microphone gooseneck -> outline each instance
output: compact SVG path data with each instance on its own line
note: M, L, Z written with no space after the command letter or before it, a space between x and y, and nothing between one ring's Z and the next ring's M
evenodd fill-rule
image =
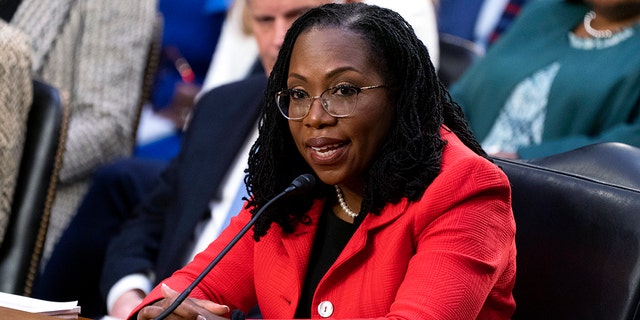
M289 186L284 191L277 195L260 208L254 216L206 267L194 281L175 299L173 303L166 308L155 320L163 320L175 310L188 296L192 291L217 264L239 240L255 223L262 214L266 208L276 201L284 196L301 194L310 191L315 186L316 182L314 176L310 174L302 174L293 180Z

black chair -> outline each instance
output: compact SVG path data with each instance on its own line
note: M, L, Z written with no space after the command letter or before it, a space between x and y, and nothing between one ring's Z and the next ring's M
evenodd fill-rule
M514 295L517 304L514 319L639 319L640 285L640 168L639 150L622 144L598 144L551 157L527 162L495 159L496 164L504 170L512 184L513 208L516 222L517 274ZM629 177L623 181L620 177Z
M616 142L608 142L590 145L567 152L542 158L530 160L527 162L544 167L572 173L604 182L628 187L640 190L640 148Z
M62 105L57 89L41 81L33 81L34 98L28 117L25 143L12 204L10 219L5 238L0 249L0 291L22 295L30 295L44 244L50 211L62 157L67 121L66 109Z
M440 62L439 63L438 76L443 84L448 87L460 77L473 62L484 55L484 51L477 45L470 41L450 34L442 33L439 37Z

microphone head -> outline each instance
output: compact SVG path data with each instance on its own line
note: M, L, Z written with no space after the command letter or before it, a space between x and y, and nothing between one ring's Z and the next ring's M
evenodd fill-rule
M303 174L297 177L292 181L290 186L284 191L291 195L305 193L311 191L315 187L316 181L315 177L311 174Z

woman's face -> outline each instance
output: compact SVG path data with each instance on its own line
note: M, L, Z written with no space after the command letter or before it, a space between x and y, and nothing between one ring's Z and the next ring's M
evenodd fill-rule
M298 149L306 161L323 182L332 185L338 184L345 188L361 193L365 180L363 175L377 154L395 119L395 108L388 89L384 87L362 91L358 94L356 108L349 116L338 118L332 116L324 110L319 99L314 99L306 117L301 120L289 120L289 127ZM328 88L343 85L358 87L388 85L378 71L380 67L374 63L370 56L368 44L357 34L334 28L326 28L319 30L313 29L303 32L298 38L294 46L291 57L287 84L288 88L302 90L312 97L320 96Z

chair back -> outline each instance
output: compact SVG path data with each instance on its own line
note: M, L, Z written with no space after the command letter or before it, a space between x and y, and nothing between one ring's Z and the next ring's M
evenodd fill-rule
M62 152L65 139L67 121L68 117L62 103L57 89L45 83L34 80L33 87L34 95L32 105L28 117L25 143L11 209L11 213L7 233L0 249L0 291L10 293L29 296L42 254L53 196L62 159Z
M640 189L638 183L619 184L619 177L635 176L636 183L640 176L638 150L622 144L606 144L529 162L495 159L496 163L506 172L512 186L513 208L516 222L517 272L514 294L517 309L512 319L639 319L640 285ZM602 153L602 149L611 149L612 153Z
M594 144L559 154L541 158L529 160L528 162L547 168L568 172L600 181L606 183L610 183L640 190L640 148L616 142L607 142Z
M447 87L457 80L475 60L483 56L484 52L480 46L468 40L454 35L444 33L439 35L439 41L440 59L438 72L438 76L442 83Z

